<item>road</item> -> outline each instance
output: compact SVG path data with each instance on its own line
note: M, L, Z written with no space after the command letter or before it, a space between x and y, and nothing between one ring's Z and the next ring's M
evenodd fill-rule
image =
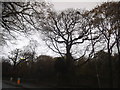
M4 83L2 83L2 88L21 88L19 87L18 87L11 85Z
M2 89L2 80L0 78L0 90Z

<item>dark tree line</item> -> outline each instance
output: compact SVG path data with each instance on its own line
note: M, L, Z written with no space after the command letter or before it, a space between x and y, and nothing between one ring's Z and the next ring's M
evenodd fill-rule
M109 71L109 62L108 58L109 54L108 53L103 51L100 51L95 54L95 57L91 58L86 64L82 65L83 62L85 62L86 58L82 58L78 61L74 62L74 75L72 71L70 74L67 74L66 71L66 66L63 58L62 57L58 57L54 58L50 56L42 55L39 56L33 59L31 63L31 58L30 60L26 60L18 65L16 69L18 71L13 71L14 64L12 64L10 59L3 59L2 62L2 67L3 71L2 72L3 78L8 78L13 77L14 79L14 80L18 78L16 77L20 77L22 81L20 82L29 82L30 79L32 81L30 82L39 83L43 83L41 82L47 83L51 83L51 86L55 84L57 84L59 88L62 85L66 85L76 87L99 87L99 85L97 77L99 74L100 84L101 88L108 87L109 87ZM110 56L112 57L113 67L113 71L114 75L113 77L114 83L114 87L117 87L116 83L118 83L117 72L118 54L113 55L115 56ZM97 72L96 69L96 64L97 66Z

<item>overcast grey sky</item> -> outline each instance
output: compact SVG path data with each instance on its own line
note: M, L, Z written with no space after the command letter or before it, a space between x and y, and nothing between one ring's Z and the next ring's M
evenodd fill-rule
M17 38L20 40L13 40L10 42L15 43L17 44L12 44L8 42L8 45L10 46L5 46L4 48L0 48L2 49L0 50L4 52L0 52L2 57L4 55L6 54L12 50L16 48L22 48L22 47L27 45L29 42L29 40L33 39L38 41L40 43L38 48L37 51L39 54L45 54L53 56L56 54L54 53L53 55L53 52L49 49L46 47L45 48L45 43L40 38L38 34L34 34L33 36L29 37L29 39L25 38L26 37L20 36ZM55 10L60 11L58 10L63 10L68 8L72 8L85 9L89 10L95 7L95 6L100 4L101 2L102 1L107 1L109 0L93 0L88 2L88 0L45 0L50 2L53 3ZM115 1L119 1L117 0L112 0Z
M98 4L101 4L98 2L53 2L54 6L55 9L58 10L63 10L69 8L73 8L77 9L78 8L85 9L89 10L93 8Z

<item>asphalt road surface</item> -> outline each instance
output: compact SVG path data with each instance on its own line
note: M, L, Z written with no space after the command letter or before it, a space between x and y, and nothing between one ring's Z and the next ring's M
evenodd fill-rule
M2 89L2 80L0 78L0 90Z
M2 83L2 88L21 88L19 87L18 87L11 85L4 83Z

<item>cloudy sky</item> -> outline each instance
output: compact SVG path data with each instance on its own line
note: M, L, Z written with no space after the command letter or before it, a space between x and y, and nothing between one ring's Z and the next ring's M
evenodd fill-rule
M37 49L37 53L40 54L45 54L53 56L57 54L54 53L49 49L45 46L45 44L39 36L38 34L35 34L27 38L23 37L22 35L18 37L18 40L13 40L10 42L8 42L8 46L3 46L5 47L0 48L2 52L0 52L1 53L0 55L3 56L7 55L7 53L16 48L22 48L27 45L28 45L29 41L29 40L33 39L38 41L39 43L39 47ZM97 5L101 4L102 1L111 1L109 0L92 0L88 2L88 0L45 0L52 3L53 3L55 10L59 11L62 10L69 8L79 8L89 10L93 8ZM119 1L117 0L111 0L114 1ZM10 43L15 43L13 44Z

